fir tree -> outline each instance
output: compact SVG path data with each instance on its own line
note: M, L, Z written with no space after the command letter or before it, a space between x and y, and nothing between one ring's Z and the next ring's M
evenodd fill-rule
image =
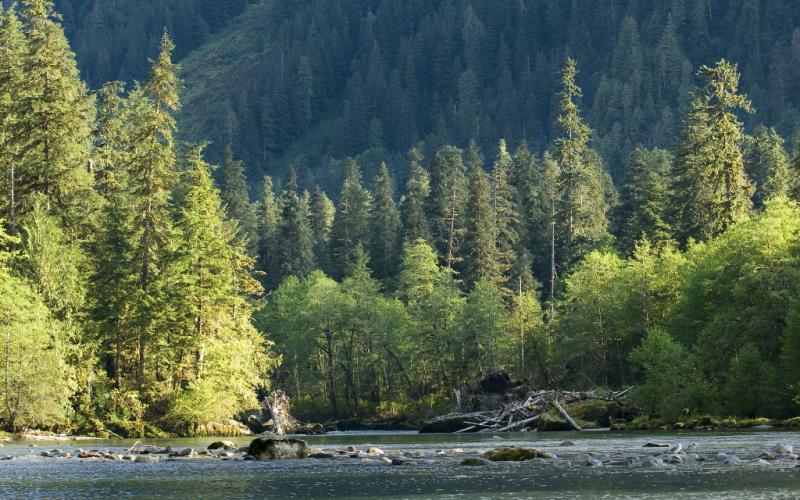
M789 161L783 146L783 140L774 129L759 125L755 130L752 136L746 136L744 146L744 165L746 173L754 185L753 203L756 208L762 208L767 200L773 197L789 194L790 184Z
M400 213L402 225L402 238L405 243L413 242L419 239L430 241L430 228L425 212L425 204L430 192L430 178L428 173L421 164L422 157L417 149L412 149L409 153L411 163L409 169L409 176L406 186L405 194L400 202Z
M637 241L643 237L658 247L669 240L671 231L665 220L667 211L668 193L667 178L670 158L667 152L660 150L649 151L641 147L632 152L629 159L621 196L621 203L617 209L618 241L620 247L626 255L632 254Z
M446 146L437 152L431 165L430 192L427 202L427 213L432 226L432 239L447 268L453 269L455 264L461 260L459 248L464 231L464 209L466 201L466 181L464 167L460 150L452 146Z
M372 191L372 208L369 233L370 237L370 255L371 267L374 271L375 279L384 280L394 276L399 263L400 237L399 231L400 225L399 213L393 199L394 191L392 181L385 163L382 163Z
M492 206L494 230L500 268L503 273L507 273L515 263L514 255L519 239L517 232L520 222L520 218L515 205L515 191L511 184L513 160L506 147L505 140L500 140L497 155L492 172Z
M363 250L369 247L369 222L371 210L371 197L369 192L362 186L359 168L355 161L351 159L347 162L345 178L341 190L337 206L332 230L331 253L335 259L334 268L334 277L344 277L355 262L355 251L359 245Z
M560 113L557 120L561 135L555 142L553 148L553 156L559 167L558 187L559 191L557 212L560 249L560 261L567 269L586 254L606 235L607 225L606 213L608 209L604 173L601 169L597 155L588 148L590 129L581 119L576 101L582 94L576 83L577 68L574 59L568 58L562 74L562 89L558 95L560 103Z
M244 163L234 160L232 149L228 145L226 149L222 167L221 186L221 194L226 211L227 217L238 222L241 235L247 243L247 247L251 254L256 254L258 242L257 233L257 219L252 204L250 203L245 175Z
M281 211L273 190L273 182L271 177L265 176L263 182L262 195L257 208L258 214L258 255L257 266L260 271L265 273L271 271L272 260L275 254L275 247L276 243L275 238L280 223ZM268 276L266 281L271 282L271 278Z
M276 234L274 255L271 266L273 270L271 283L278 284L290 276L304 277L314 269L313 236L308 215L307 207L297 193L297 182L294 170L290 169L281 200L282 211L279 226Z
M19 146L11 132L15 130L18 117L15 107L20 94L23 90L23 66L27 48L20 21L13 6L5 11L0 4L0 162L3 166L3 176L0 182L0 192L3 196L0 200L0 214L5 216L11 235L17 234L17 206L19 202L18 183L19 170L18 163L19 159L18 154Z
M317 267L329 273L332 266L330 251L329 247L333 223L335 216L335 207L332 201L320 187L316 186L311 192L309 201L310 223L314 240L314 254L316 259Z
M93 105L79 76L75 60L59 22L60 17L53 12L52 2L48 0L29 0L22 4L21 15L27 50L23 60L23 78L15 98L14 113L17 118L8 132L11 137L9 145L17 157L19 170L16 185L17 215L21 216L32 207L32 194L44 193L49 207L57 208L61 219L74 228L81 227L87 230L95 206L91 178L87 169L88 151Z
M672 221L678 239L684 243L690 238L706 240L722 233L730 224L746 215L751 207L752 188L745 173L741 147L744 140L742 126L735 114L736 110L752 111L749 100L738 92L739 76L736 66L722 59L715 67L702 66L697 74L707 83L698 91L683 125L681 141L677 149L672 171L673 212Z
M496 234L491 188L486 175L480 166L473 166L470 172L469 195L466 210L467 229L465 234L463 247L464 263L464 279L469 289L482 280L491 281L498 283L501 279L501 273L498 250L496 242Z

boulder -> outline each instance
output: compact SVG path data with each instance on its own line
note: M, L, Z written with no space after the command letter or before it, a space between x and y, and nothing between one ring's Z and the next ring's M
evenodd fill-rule
M376 447L369 447L365 452L369 455L376 456L380 456L384 455L384 452L380 449Z
M326 452L322 451L318 451L318 452L311 453L309 454L309 458L318 459L333 459L334 455L331 453Z
M491 461L484 458L474 457L470 457L472 458L467 458L462 461L459 465L466 466L490 466L495 464Z
M307 442L302 440L287 438L282 439L262 438L257 438L251 442L247 453L255 459L260 460L289 459L303 459L308 458L310 454L310 450Z
M517 447L503 447L491 450L481 455L481 457L494 462L505 461L523 461L538 458L544 458L543 453L537 450Z
M778 455L787 454L793 453L793 446L779 443L770 448L770 453Z
M216 441L210 444L207 448L209 450L218 450L216 449L232 450L237 448L236 444L230 441L222 440L224 441Z

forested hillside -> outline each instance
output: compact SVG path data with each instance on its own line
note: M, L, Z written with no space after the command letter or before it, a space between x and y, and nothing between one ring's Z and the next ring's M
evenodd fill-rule
M633 18L619 19L620 2L567 15L553 3L518 2L492 12L446 3L376 2L374 13L316 2L257 3L178 67L170 34L163 32L140 83L110 82L90 91L50 0L28 0L0 12L0 362L0 423L8 430L42 427L99 434L146 435L235 432L269 386L287 391L298 414L310 419L419 416L449 408L453 389L502 369L533 387L614 388L633 385L634 413L668 422L680 415L791 418L800 404L800 150L788 151L773 122L747 130L744 121L787 117L771 113L761 91L777 84L771 76L759 84L744 77L751 51L739 55L742 66L722 58L693 66L681 55L681 73L641 45L614 42L607 58L588 33L608 25L635 39ZM306 161L294 161L280 176L264 177L255 203L246 177L260 168L242 138L260 131L261 118L224 112L218 92L241 96L243 111L268 112L272 145L264 151L271 169L282 152L302 151ZM563 36L596 56L577 61L566 45L536 54L549 69L527 73L546 78L529 104L497 102L524 93L486 90L526 71L512 48ZM716 19L717 2L698 2L699 11L676 1L667 19L643 18L639 40L659 31L702 34L696 19ZM337 52L341 40L310 37L331 58L298 57L288 34L317 26L311 33L344 33L351 54ZM372 71L344 82L338 69L374 70L405 50L408 73ZM624 110L645 109L656 94L670 121L626 121ZM607 80L609 101L587 98L582 89L602 72L619 76ZM291 14L313 18L259 36L247 30ZM205 134L231 138L216 167L206 160ZM708 38L695 39L691 50L716 50L725 30L708 22ZM619 113L620 135L596 134L590 122ZM506 41L498 34L526 19L549 23ZM782 111L789 113L797 91L787 86ZM391 87L412 99L392 108ZM261 44L265 51L240 58L239 50ZM357 55L367 46L372 62L362 66ZM280 33L283 57L276 58L274 33ZM489 40L507 57L493 58ZM351 19L353 12L365 15L363 27ZM241 85L269 85L237 93ZM538 5L543 16L524 14Z
M515 148L524 138L532 151L540 152L556 137L553 125L557 109L553 97L565 54L574 57L581 66L582 105L594 134L593 139L615 181L621 181L626 156L638 145L667 148L675 145L675 131L697 81L694 69L724 57L739 64L744 88L758 112L745 118L748 126L767 122L788 138L798 118L800 43L800 13L794 0L549 0L447 1L261 0L212 37L206 37L243 8L244 0L213 2L186 0L132 2L90 2L62 0L67 28L85 75L93 85L111 79L143 78L146 56L152 57L163 25L176 39L180 56L205 43L183 61L187 91L181 119L186 139L211 138L211 155L217 160L228 143L246 163L251 184L256 185L264 173L276 174L291 163L299 170L301 186L331 182L331 169L339 179L345 170L340 163L329 167L327 158L343 158L373 148L366 166L371 178L382 159L399 179L405 179L404 163L397 158L415 144L428 157L445 143L465 147L471 138L487 150L502 136Z

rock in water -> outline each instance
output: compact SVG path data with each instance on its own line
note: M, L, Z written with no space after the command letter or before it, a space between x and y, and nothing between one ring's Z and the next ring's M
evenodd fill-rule
M641 461L641 466L647 468L655 468L662 467L664 464L662 460L658 458L652 457L646 457Z
M645 444L644 443L643 447L648 448L667 448L671 446L669 444L652 442L649 442Z
M230 450L237 448L236 444L230 441L217 441L210 444L207 449L210 450L215 450L219 449Z
M248 454L258 460L291 459L303 459L308 458L310 454L310 450L307 442L299 439L280 439L258 438L252 441L248 449Z
M502 447L487 452L482 455L483 458L496 462L499 461L523 461L538 458L545 458L542 453L534 449L530 449L514 447Z
M793 452L793 446L779 443L773 446L769 451L774 454L780 455L781 454L788 454Z
M138 455L134 460L135 463L154 463L158 461L155 457L151 457L146 455Z
M462 461L459 465L466 466L489 466L495 464L491 461L483 458L473 457L471 458L467 458Z

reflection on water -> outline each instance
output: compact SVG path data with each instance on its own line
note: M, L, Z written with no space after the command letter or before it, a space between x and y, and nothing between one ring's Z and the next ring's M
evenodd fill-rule
M0 496L5 498L26 496L87 498L110 497L311 498L321 497L468 498L794 498L800 497L800 470L783 462L756 466L754 460L777 441L800 447L800 432L737 432L607 433L542 433L491 435L419 435L412 433L340 433L306 438L312 445L327 448L376 445L387 452L394 450L420 450L432 458L436 449L463 448L465 456L503 445L526 446L574 457L586 452L613 455L653 453L640 447L647 441L688 444L695 442L702 454L724 452L737 455L745 461L735 465L703 462L659 469L619 466L590 467L537 462L506 463L491 467L463 467L455 457L398 467L361 459L260 462L203 459L145 464L37 457L39 450L56 448L73 451L79 448L120 448L132 446L136 440L126 441L37 444L34 448L22 443L0 449L0 455L30 456L12 461L0 461ZM151 440L152 444L205 447L212 439ZM575 442L575 447L563 448L558 446L565 438ZM249 438L238 438L235 442L247 445Z

